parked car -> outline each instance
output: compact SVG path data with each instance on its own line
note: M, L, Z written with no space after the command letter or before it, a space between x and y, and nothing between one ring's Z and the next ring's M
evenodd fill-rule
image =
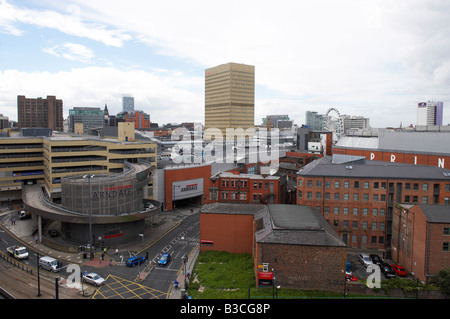
M357 281L357 278L354 276L346 273L346 280L349 281Z
M392 264L394 265L391 265L391 267L393 270L398 276L405 277L407 276L407 272L406 271L402 266L396 264Z
M130 258L126 261L126 265L129 267L132 267L136 265L139 265L145 262L145 257L141 257L135 256Z
M370 254L369 257L372 261L374 265L375 264L381 265L383 262L383 260L376 254Z
M164 266L168 264L169 263L171 259L171 255L168 253L164 253L159 260L158 263L160 266Z
M59 234L57 230L55 229L50 229L48 232L51 237L58 237Z
M367 268L370 264L373 264L372 260L370 258L367 254L363 253L359 253L358 258L360 262L363 266Z
M379 266L382 273L384 274L385 278L389 279L397 277L395 272L389 264L385 263L381 263Z
M105 279L95 273L88 273L84 272L82 277L83 281L98 286L104 285Z

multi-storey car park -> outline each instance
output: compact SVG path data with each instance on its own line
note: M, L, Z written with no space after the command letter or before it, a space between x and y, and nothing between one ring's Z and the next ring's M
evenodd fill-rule
M318 210L337 232L349 248L385 250L388 255L392 237L392 219L394 206L399 203L409 203L445 205L450 204L450 170L438 167L365 160L366 157L339 155L329 156L317 160L301 168L297 174L297 204L309 206Z
M24 136L18 135L6 138L0 138L0 198L3 203L23 199L25 208L35 215L50 220L60 221L66 235L76 242L84 241L85 236L79 235L74 237L76 225L87 228L87 215L91 215L91 222L98 231L96 235L103 237L109 233L125 234L126 223L142 220L149 214L142 214L144 203L153 200L153 183L152 172L156 165L156 145L151 142L140 142L115 139L107 139L76 135L54 133L54 136ZM97 210L96 206L100 201L108 210ZM95 224L105 224L116 225L113 227L95 226ZM117 209L112 209L113 201L118 204ZM89 205L94 209L88 213L86 209ZM42 202L46 208L38 207ZM37 227L41 231L40 222ZM78 202L72 199L77 198Z

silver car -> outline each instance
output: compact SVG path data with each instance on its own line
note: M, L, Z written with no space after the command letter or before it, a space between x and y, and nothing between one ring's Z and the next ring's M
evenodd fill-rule
M369 265L373 264L372 260L370 258L367 254L363 253L359 253L358 257L360 262L363 266L367 268Z
M84 282L85 282L98 286L104 285L105 279L95 273L84 273L82 277Z

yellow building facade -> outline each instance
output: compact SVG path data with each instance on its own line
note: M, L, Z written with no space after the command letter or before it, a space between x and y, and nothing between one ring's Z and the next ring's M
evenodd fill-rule
M255 73L255 66L235 63L228 63L206 69L205 74L205 130L211 128L219 128L225 136L226 128L241 128L245 130L254 126Z
M70 175L97 174L115 174L123 171L125 159L131 163L136 163L140 160L145 160L151 163L152 167L156 167L156 147L155 143L132 141L120 141L116 139L103 139L87 136L63 134L47 137L26 137L16 136L5 138L0 138L0 201L4 202L21 199L22 183L27 184L43 183L48 198L59 199L61 191L61 178ZM148 199L152 199L153 185L151 181L148 186Z

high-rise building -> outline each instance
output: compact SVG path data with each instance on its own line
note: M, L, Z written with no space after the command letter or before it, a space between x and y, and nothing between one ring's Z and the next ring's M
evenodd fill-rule
M17 100L18 114L18 123L19 129L24 128L49 128L55 131L63 131L64 128L63 123L63 101L53 96L49 96L45 99L40 97L36 98L26 98L25 96L19 95Z
M86 133L89 128L93 128L104 127L104 111L99 108L87 107L75 107L69 110L69 132L75 132L75 123L83 123L83 132Z
M319 112L311 111L306 111L306 126L307 126L314 130L320 131L323 129L323 125L324 115L320 114L317 113Z
M443 116L443 102L433 102L427 101L429 102L422 102L418 103L417 114L417 125L431 125L442 126Z
M255 67L250 65L232 63L229 63L206 69L205 74L205 129L212 128L217 128L221 130L225 139L226 128L239 128L246 129L254 127L254 109L255 87Z
M123 112L129 112L134 111L134 97L124 95L123 97L122 95L122 108Z

